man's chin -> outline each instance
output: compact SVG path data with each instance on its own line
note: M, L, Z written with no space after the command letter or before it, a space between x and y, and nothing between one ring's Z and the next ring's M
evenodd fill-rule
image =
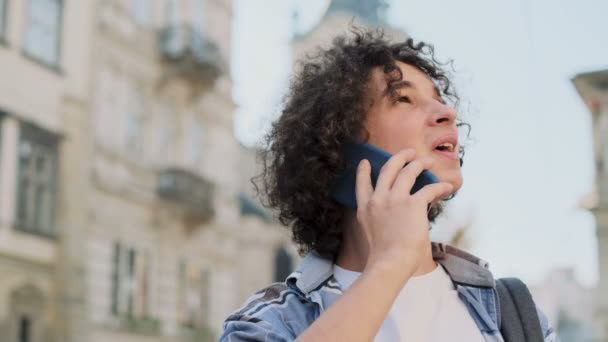
M435 175L439 178L440 182L446 182L452 184L453 188L453 192L457 192L461 188L463 184L463 178L460 170L443 170L436 173L431 170Z

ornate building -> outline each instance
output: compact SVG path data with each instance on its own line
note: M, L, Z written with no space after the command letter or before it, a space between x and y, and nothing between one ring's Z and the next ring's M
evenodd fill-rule
M212 340L220 332L223 319L255 290L267 285L291 264L287 239L244 190L243 178L252 175L251 160L233 137L232 116L235 107L229 70L232 11L231 0L0 0L0 231L0 338L3 342L188 341Z
M573 79L573 83L592 115L594 152L595 160L595 173L596 193L590 196L585 202L586 207L596 216L597 230L599 261L600 268L599 273L599 287L597 291L597 301L596 318L598 322L598 327L604 339L608 339L608 70L599 71L580 74Z
M386 15L388 5L386 1L382 0L328 0L317 24L310 28L304 28L296 29L296 33L292 41L292 51L294 60L298 60L303 57L305 53L313 52L315 47L327 45L333 37L342 33L346 33L350 24L354 24L358 26L375 28L380 27L388 34L396 39L401 39L406 36L403 32L395 29L387 22ZM294 14L296 27L298 26L299 16L298 10Z
M70 1L65 9L62 1L22 1L0 0L0 138L0 271L0 340L9 342L67 341L66 336L80 330L64 324L66 306L79 307L82 299L75 287L62 279L69 275L78 276L84 272L76 267L67 269L67 258L82 257L65 255L65 236L72 231L80 234L85 228L86 213L82 205L87 173L86 138L91 48L89 23L93 22L94 9L91 1Z

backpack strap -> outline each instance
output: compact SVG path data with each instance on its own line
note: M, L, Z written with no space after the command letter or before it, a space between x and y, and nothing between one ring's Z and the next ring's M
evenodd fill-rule
M526 285L520 280L516 278L504 278L496 280L496 287L500 301L500 330L506 342L516 341L535 342L543 342L544 339L536 307L530 292Z

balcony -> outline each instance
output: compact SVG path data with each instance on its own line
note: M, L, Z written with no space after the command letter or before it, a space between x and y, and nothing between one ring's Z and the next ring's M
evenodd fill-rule
M180 25L172 25L161 30L159 37L159 48L168 72L165 76L163 80L179 79L188 81L192 86L200 88L211 85L227 68L217 45L208 39L198 30L191 25L185 24Z
M209 220L213 217L215 212L213 207L214 187L212 183L195 174L188 171L176 168L169 168L161 171L158 176L158 181L157 192L160 198L170 202L176 206L183 215L183 220L195 227Z

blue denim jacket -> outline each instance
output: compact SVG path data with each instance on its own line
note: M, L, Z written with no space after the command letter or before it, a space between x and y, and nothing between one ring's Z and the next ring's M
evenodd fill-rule
M255 341L293 341L299 335L333 303L342 295L342 288L333 275L333 261L322 258L316 252L310 252L295 271L282 283L276 283L258 292L246 301L244 307L230 315L224 323L224 333L220 338L220 342ZM447 245L433 243L433 257L448 273L457 290L459 297L464 303L486 341L491 342L504 341L499 330L500 318L499 302L494 280L486 262L472 255ZM542 312L537 310L546 342L558 342L559 339Z

